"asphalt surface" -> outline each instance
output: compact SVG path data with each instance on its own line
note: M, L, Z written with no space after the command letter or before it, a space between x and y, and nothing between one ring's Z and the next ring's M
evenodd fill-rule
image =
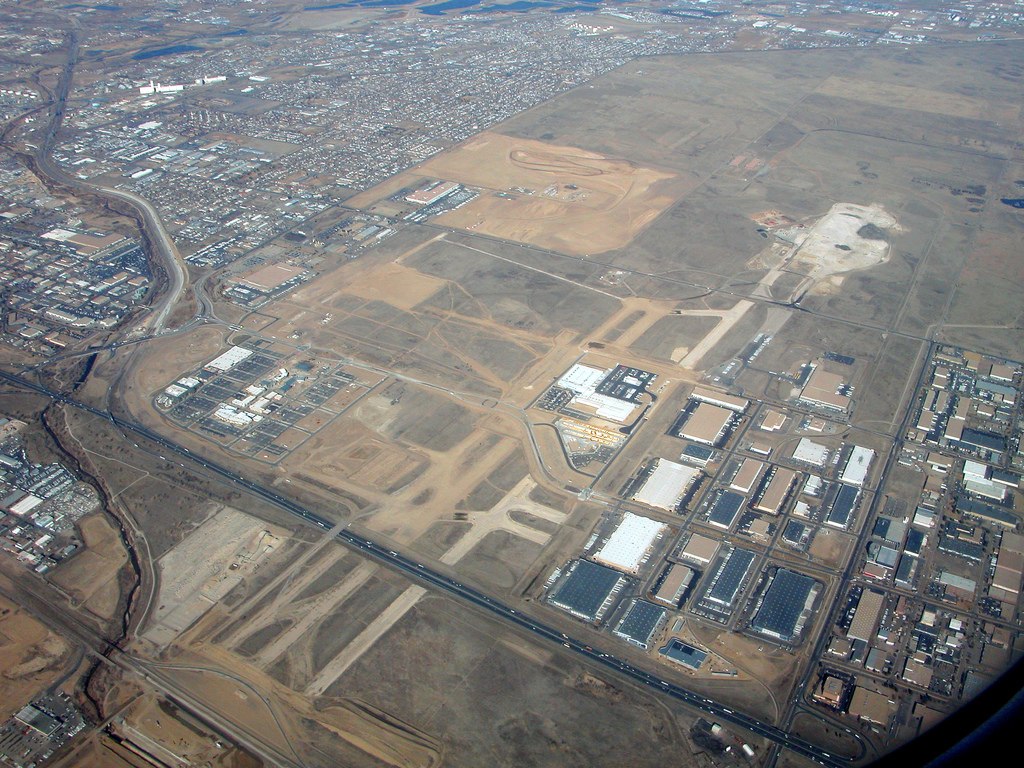
M839 768L850 765L851 760L833 756L806 740L791 735L779 728L727 707L688 689L664 680L613 655L567 635L447 575L346 528L337 535L342 543L403 573L415 580L459 598L537 637L553 642L625 677L692 706L711 717L737 725L823 765ZM275 506L323 530L330 530L335 524L287 498L220 465L201 456L142 425L121 418L16 375L0 371L0 380L45 396L56 402L82 410L109 421L124 430L129 430L159 445L169 453L196 463Z

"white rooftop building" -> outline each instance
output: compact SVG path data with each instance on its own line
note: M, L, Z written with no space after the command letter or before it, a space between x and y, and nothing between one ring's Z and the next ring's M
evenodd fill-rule
M668 526L657 521L627 512L615 530L602 547L591 557L594 561L628 573L636 573L656 540Z
M651 506L673 512L690 486L700 474L700 469L664 459L658 459L656 467L638 491L634 494L633 499Z
M234 346L219 356L210 361L205 367L222 372L229 370L239 363L251 356L254 351L238 346Z
M828 448L824 445L817 443L806 438L801 438L792 454L792 458L797 461L820 467L824 466L828 457Z
M610 371L580 364L575 364L557 381L557 385L576 394L572 401L573 404L587 406L593 409L598 417L619 423L625 423L636 407L634 403L607 396L596 392L596 388L607 376Z
M858 446L854 446L840 477L842 482L861 487L866 480L875 452L874 450Z

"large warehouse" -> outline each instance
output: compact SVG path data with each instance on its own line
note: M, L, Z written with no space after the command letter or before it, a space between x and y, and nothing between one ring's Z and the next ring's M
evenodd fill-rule
M646 558L655 541L668 526L655 520L627 512L617 527L601 548L591 557L594 561L628 573L635 573Z
M675 511L679 503L686 495L696 478L700 477L701 471L694 467L681 464L662 458L656 460L655 468L641 487L633 496L633 500L668 511Z
M809 576L779 567L763 595L750 625L754 631L787 643L799 636L808 617L820 587L819 582Z
M679 429L678 435L702 444L717 447L736 417L736 413L732 410L701 401L690 412L685 421Z
M744 501L744 496L738 493L722 490L709 508L708 521L711 525L727 530L731 528L736 519Z
M706 611L710 617L720 621L725 621L732 612L736 600L744 586L756 556L754 552L737 548L733 548L721 558L708 588L698 602L698 606Z
M571 564L549 595L548 602L582 619L593 622L600 621L626 582L626 578L615 570L584 560L577 560Z
M644 600L636 599L631 605L614 630L614 634L643 649L647 649L651 639L667 615L666 609Z
M797 473L788 469L778 467L765 486L753 509L773 515L778 515L783 509L797 478Z

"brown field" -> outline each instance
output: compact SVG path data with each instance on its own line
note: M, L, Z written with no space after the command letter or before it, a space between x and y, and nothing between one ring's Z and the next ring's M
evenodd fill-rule
M455 211L448 212L437 219L437 223L576 255L598 253L625 246L689 187L677 175L585 150L488 132L474 138L453 151L431 159L417 170L417 175L453 180L483 190L479 197Z
M903 85L895 83L854 79L835 75L825 80L818 88L817 92L837 97L900 109L908 109L948 116L975 119L1000 119L993 116L991 102L945 91ZM1006 108L1006 115L1010 120L1019 109Z
M95 513L81 519L79 525L86 549L52 572L51 580L75 600L98 617L105 619L113 618L120 596L119 572L127 561L127 555L117 532L104 513Z
M25 705L48 685L66 660L70 651L68 644L13 603L0 596L0 693L0 720L4 720Z

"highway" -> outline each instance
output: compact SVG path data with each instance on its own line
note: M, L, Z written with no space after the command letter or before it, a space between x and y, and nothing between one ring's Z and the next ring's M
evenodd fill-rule
M344 529L337 535L340 541L355 550L403 573L413 579L471 604L535 636L558 644L633 681L689 704L712 718L737 725L823 765L838 768L850 765L852 761L834 756L805 740L791 735L779 728L727 707L679 685L666 681L615 656L569 636L447 575L348 529ZM154 442L169 453L196 463L258 497L303 520L324 530L334 528L333 523L275 492L191 451L144 426L124 419L16 375L0 371L0 381L44 395L53 401L85 411Z

